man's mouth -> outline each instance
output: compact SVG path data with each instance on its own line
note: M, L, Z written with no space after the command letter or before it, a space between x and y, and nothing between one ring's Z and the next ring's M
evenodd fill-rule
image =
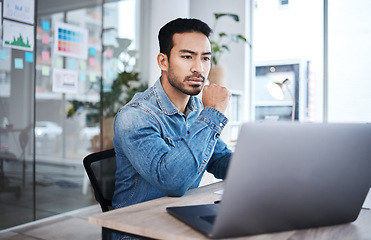
M199 76L190 76L186 78L186 81L190 83L192 85L202 85L205 80L205 78L201 75L197 75Z

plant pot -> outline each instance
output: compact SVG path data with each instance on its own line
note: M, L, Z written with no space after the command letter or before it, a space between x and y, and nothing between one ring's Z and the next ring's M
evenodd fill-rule
M92 146L93 151L95 152L103 150L105 150L113 148L113 142L114 132L113 127L114 121L114 117L103 118L102 129L103 134L102 138L103 142L102 147L100 142L101 138L100 135L98 135L94 136L91 140Z
M225 68L222 66L217 65L217 66L212 67L210 71L208 79L210 83L210 84L214 84L222 86L225 86L226 84L225 76L226 72Z

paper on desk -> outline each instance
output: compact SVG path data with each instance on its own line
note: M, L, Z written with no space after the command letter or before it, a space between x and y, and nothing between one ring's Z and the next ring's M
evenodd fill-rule
M364 202L363 207L363 208L370 209L371 209L371 188Z

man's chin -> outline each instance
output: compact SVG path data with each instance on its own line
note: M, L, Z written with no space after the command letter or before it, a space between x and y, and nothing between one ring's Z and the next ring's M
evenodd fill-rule
M196 86L191 86L191 90L187 91L190 92L187 94L194 96L200 94L201 90L202 92L202 87L204 86L200 86L198 85Z

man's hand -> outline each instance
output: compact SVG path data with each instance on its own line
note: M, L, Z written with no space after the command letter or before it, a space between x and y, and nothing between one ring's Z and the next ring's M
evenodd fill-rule
M202 98L202 102L203 100L204 107L213 107L215 108L224 114L229 102L231 95L230 91L227 88L213 84L209 85L205 85L203 89Z

